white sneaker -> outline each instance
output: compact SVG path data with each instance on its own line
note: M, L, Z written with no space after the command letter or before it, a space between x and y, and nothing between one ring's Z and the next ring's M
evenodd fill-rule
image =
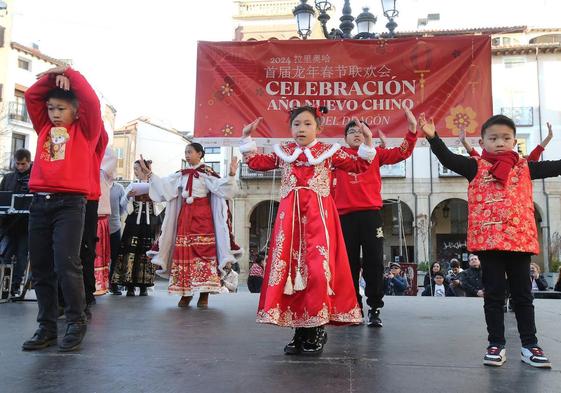
M541 368L551 368L551 364L548 358L543 351L539 346L535 345L530 347L521 347L521 360L526 363L534 367Z
M485 365L499 367L503 365L506 361L506 349L502 346L489 346L486 353L484 357L483 364Z

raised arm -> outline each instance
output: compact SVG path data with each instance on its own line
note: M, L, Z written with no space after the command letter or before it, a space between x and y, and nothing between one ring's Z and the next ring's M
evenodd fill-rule
M64 71L64 75L69 79L72 92L74 93L79 103L78 113L79 117L79 121L87 138L91 140L97 140L98 137L103 126L101 116L100 103L96 93L83 75L77 71L69 67Z
M333 167L341 169L348 172L360 173L366 171L377 154L377 150L372 145L372 134L367 125L359 120L355 116L352 119L362 132L364 136L364 143L360 145L356 156L352 155L341 149L337 150L331 158L331 163Z
M55 82L55 75L47 74L40 77L25 93L25 99L27 111L29 115L34 128L37 133L45 126L51 124L48 115L46 104L46 97L49 92L56 87Z
M439 137L436 132L434 123L432 119L428 123L423 112L419 118L419 126L424 133L431 147L431 149L443 166L463 176L469 181L473 180L477 173L477 162L472 158L457 154L451 152Z
M245 126L242 132L243 137L242 137L239 149L243 155L243 159L252 170L261 171L266 171L275 169L279 167L280 161L277 155L273 153L267 154L257 154L257 146L251 137L251 133L255 130L262 119L262 116L251 123Z
M410 157L416 144L417 138L416 132L408 131L400 146L392 148L387 148L377 149L379 157L380 166L384 165L388 165L395 164L404 160Z
M399 147L389 149L381 148L383 149L378 149L380 166L382 165L393 164L400 162L411 156L417 140L416 130L417 132L417 121L414 115L408 108L404 108L404 112L408 123L408 132L402 143ZM383 135L380 129L379 134Z
M479 154L467 140L466 137L466 133L464 129L460 130L459 139L462 144L470 156L479 156Z

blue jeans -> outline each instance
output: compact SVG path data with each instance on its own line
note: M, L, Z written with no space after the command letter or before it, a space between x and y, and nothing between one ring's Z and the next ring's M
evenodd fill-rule
M29 229L29 249L32 277L39 307L37 320L40 327L52 333L56 333L58 312L57 282L59 283L65 300L65 315L68 323L85 322L85 302L82 266L80 258L80 248L84 223L85 206L86 200L84 196L73 194L58 194L42 195L36 194L33 199L30 210Z

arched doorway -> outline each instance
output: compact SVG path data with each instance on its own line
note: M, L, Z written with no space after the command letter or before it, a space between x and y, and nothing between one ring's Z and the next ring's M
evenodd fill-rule
M431 215L431 236L432 242L431 257L431 261L438 261L441 265L443 270L448 270L450 259L455 258L461 262L463 268L468 268L468 253L466 245L467 237L468 211L467 201L456 198L441 201L434 209Z
M386 265L389 261L413 262L415 256L414 252L413 225L413 215L412 211L407 204L402 201L394 199L388 199L383 202L384 204L381 212L384 225L383 227L384 237L384 261Z
M254 259L258 252L263 251L267 252L266 247L273 228L279 204L277 201L270 200L266 200L258 203L254 208L250 216L249 245L249 257L250 261Z

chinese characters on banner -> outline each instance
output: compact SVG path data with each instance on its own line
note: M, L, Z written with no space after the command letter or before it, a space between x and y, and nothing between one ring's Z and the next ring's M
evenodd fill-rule
M274 139L290 139L288 116L290 108L303 105L324 106L330 111L322 117L322 138L341 138L345 125L353 115L366 122L372 130L381 129L390 137L401 138L408 127L401 108L409 107L415 115L425 112L434 119L441 137L457 137L461 129L465 130L468 137L478 136L481 124L492 114L491 79L491 48L489 36L455 36L451 37L412 38L373 41L367 40L311 40L228 42L199 42L198 47L195 122L195 138L219 141L222 145L237 143L244 125L262 115L264 119L254 136L260 142L270 142Z

